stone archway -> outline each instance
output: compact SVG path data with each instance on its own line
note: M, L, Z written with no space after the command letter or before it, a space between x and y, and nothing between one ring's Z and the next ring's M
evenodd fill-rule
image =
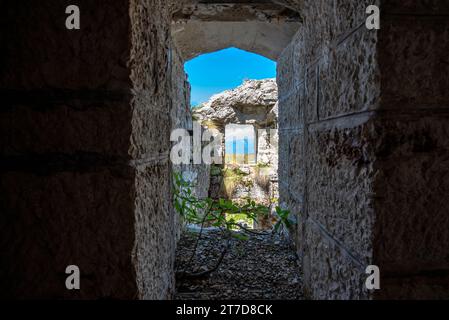
M171 35L172 16L187 1L140 0L106 1L78 0L82 16L81 31L65 30L65 1L47 0L28 6L10 1L3 10L0 30L2 42L0 84L3 99L0 120L1 194L0 209L2 298L122 298L161 299L171 297L174 280L172 272L176 231L170 196L171 171L168 156L173 93L185 94L188 87L183 76L173 71L175 49ZM246 47L268 56L279 56L280 123L281 194L301 221L298 232L299 252L303 257L307 293L313 298L357 299L364 298L447 298L449 278L449 215L446 202L449 186L448 77L449 8L445 2L289 0L275 1L300 12L302 19L299 31L281 54L279 50L284 42L262 37ZM379 265L382 277L382 290L371 292L364 287L364 269L369 264ZM77 263L82 273L81 291L68 291L64 286L66 266ZM374 3L380 6L382 13L382 30L365 29L366 7ZM186 57L214 48L195 45ZM242 47L246 45L230 37L224 42ZM259 6L270 1L245 1ZM225 1L198 1L203 5Z
M441 202L448 183L438 179L444 189L425 192L428 182L423 173L411 172L403 168L400 175L387 175L395 165L395 154L432 175L436 172L447 173L444 156L431 161L439 168L426 167L425 163L436 155L435 142L448 135L437 129L424 129L434 118L433 111L420 109L420 105L429 103L442 111L442 104L426 93L416 94L418 80L422 75L429 83L446 76L436 71L421 75L409 69L405 60L393 62L395 56L412 52L413 32L432 35L430 42L436 46L438 41L447 43L436 30L447 25L447 17L431 23L423 19L409 31L414 13L421 12L430 15L445 7L436 4L429 9L421 5L376 3L383 9L382 23L387 27L379 31L365 29L366 7L373 4L368 1L275 1L299 13L290 15L278 29L285 32L275 40L269 31L252 43L241 30L246 23L252 31L252 21L238 21L239 14L226 14L242 5L241 13L259 9L269 1L251 1L250 5L233 4L229 8L220 1L200 1L193 11L190 6L174 19L185 22L175 29L174 38L186 58L232 45L274 58L278 61L280 157L279 174L281 199L298 217L298 254L303 257L306 295L313 298L358 299L397 297L442 297L447 293L448 261L443 253L448 247L427 237L430 230L440 230L439 236L446 238L437 221L449 222L447 210L442 209ZM373 264L380 267L384 290L370 291L365 287L366 268ZM435 253L430 260L424 257L418 261L407 247L405 238L411 240L420 247ZM421 66L426 65L425 57L429 55L438 61L437 54L428 52L428 48L420 47L421 54L415 62ZM409 183L419 185L423 193L418 196L403 196L402 189L415 194ZM409 77L407 90L396 85L402 72ZM435 212L421 205L430 197L436 200ZM422 143L426 145L424 159L419 151L404 151ZM259 30L272 28L269 19L261 24ZM393 146L390 139L402 142ZM292 34L299 22L298 33ZM398 236L393 225L401 230ZM420 134L428 137L421 142ZM400 13L405 19L395 19ZM286 47L286 38L292 38ZM436 92L434 87L427 92ZM421 218L419 212L426 212Z
M225 1L201 1L197 3L186 5L174 14L172 28L172 35L183 58L187 61L201 54L217 51L231 46L262 55L276 61L280 54L289 43L299 28L301 19L300 14L272 1L258 1L233 2Z

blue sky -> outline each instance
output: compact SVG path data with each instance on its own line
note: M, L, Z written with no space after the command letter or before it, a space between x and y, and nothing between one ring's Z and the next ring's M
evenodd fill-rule
M236 142L236 153L237 155L241 155L245 154L245 140L235 140ZM233 146L234 144L232 140L226 140L225 147L226 154L233 154ZM253 139L248 139L248 154L255 154L255 140Z
M276 78L276 62L261 56L235 48L229 48L216 52L202 55L185 63L185 70L189 77L189 81L192 87L191 104L195 106L208 100L213 95L229 89L232 89L242 84L244 79L255 79Z
M247 154L255 154L255 131L254 126L250 125L244 125L230 124L225 127L225 148L226 154L233 154L234 140L236 143L236 155L245 154L245 138L248 144Z

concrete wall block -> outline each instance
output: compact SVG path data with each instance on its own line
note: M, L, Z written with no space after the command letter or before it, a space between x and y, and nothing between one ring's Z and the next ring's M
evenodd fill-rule
M305 166L307 157L304 153L305 138L302 132L300 133L292 133L290 137L289 146L289 167L288 176L290 177L290 181L289 185L291 194L294 194L297 199L301 199L304 197L306 181L306 175Z
M101 0L93 2L88 0L76 1L81 11L81 30L66 30L65 21L68 16L65 12L67 6L73 3L69 1L49 0L36 3L31 6L25 6L19 3L9 3L3 8L4 12L1 29L2 41L2 72L0 76L0 87L15 89L63 88L76 90L80 88L110 90L128 90L130 73L126 64L129 59L130 38L129 1L125 0L113 1Z
M189 130L193 130L192 121L192 116L190 110L190 99L191 89L187 76L184 71L184 62L180 56L177 47L172 47L171 57L172 57L171 69L172 73L172 95L171 97L172 101L171 112L172 130L182 128Z
M131 168L123 166L84 171L71 171L51 172L44 175L18 171L1 173L0 186L1 197L0 204L0 225L2 237L0 244L2 255L0 270L0 275L2 286L1 296L11 298L95 299L99 297L107 297L121 299L133 299L137 291L134 268L132 263L131 254L134 243L134 227L135 221L133 211L134 172ZM81 269L81 291L68 291L65 286L65 267L75 264Z
M127 160L131 157L145 163L161 163L151 159L169 150L171 92L170 57L170 17L167 2L160 0L128 1L77 1L81 11L81 31L67 30L65 26L67 1L51 0L29 6L9 3L3 8L0 31L4 46L1 62L0 86L8 102L2 109L2 138L0 149L4 155L28 155L16 163L5 157L8 166L2 166L0 183L1 201L2 254L1 269L2 296L25 298L101 298L124 299L169 297L173 289L174 232L170 196L171 173L169 164L158 164L146 169L129 167ZM71 264L77 264L81 270L82 291L72 292L65 288L65 267Z
M279 158L278 175L279 181L283 181L284 183L288 184L289 178L289 168L290 164L289 159L290 150L289 152L290 140L290 132L286 131L280 131L279 134Z
M290 214L290 219L296 221L297 224L296 227L291 227L288 231L289 240L296 250L300 257L302 252L303 246L302 238L299 237L302 236L302 233L298 232L298 228L303 226L305 220L303 212L303 204L300 200L289 195L289 197L285 199L285 209L289 210L291 215Z
M311 298L378 298L443 297L447 291L449 239L445 236L448 227L444 200L448 191L446 180L448 163L447 110L449 103L446 87L448 82L448 5L447 1L398 1L394 0L364 1L339 0L335 1L306 1L302 7L304 22L292 43L293 56L286 50L278 68L285 74L292 65L294 81L283 75L280 90L286 114L280 114L280 175L284 174L287 184L281 184L281 199L296 211L297 204L291 190L300 190L301 177L295 178L295 172L301 171L301 161L305 161L307 174L305 202L309 222L298 226L299 253L303 255L304 273L306 292ZM305 157L294 157L298 149L290 116L292 104L289 95L296 81L305 81L304 111L308 129ZM371 296L364 288L364 268L373 262L381 266L383 290ZM381 31L369 31L364 27L367 5L381 6ZM380 109L394 109L394 113L387 112L375 113ZM283 167L288 167L287 174L283 173ZM289 161L283 161L286 152ZM311 80L317 76L319 81Z
M289 186L285 182L280 180L279 185L279 198L280 196L279 202L280 204L287 205L288 202L290 198L289 191Z
M279 102L279 126L283 128L289 128L287 129L298 128L303 122L302 112L302 107L304 103L304 94L303 85L294 89L289 96L282 98Z
M319 120L318 109L318 76L319 72L318 65L313 65L307 69L306 75L305 92L305 101L304 106L305 122L308 123L315 122Z
M277 69L277 76L278 94L280 98L281 98L290 94L291 90L293 90L295 86L295 81L294 74L291 72L293 68L293 48L290 44L282 53L278 60Z
M326 228L328 232L344 244L362 259L369 259L372 253L372 231L375 218L373 194L375 169L374 164L375 159L370 148L372 127L372 122L364 121L354 125L354 123L338 127L332 126L328 128L314 127L309 129L307 152L307 189L308 215Z
M361 1L345 0L339 0L335 1L305 1L304 7L302 11L305 20L303 26L301 27L304 46L302 60L307 65L313 63L322 56L326 56L329 49L342 41L355 30L358 28L364 28L364 24L367 18L366 9L369 5L376 5L380 6L380 0L365 0Z
M331 41L331 30L335 28L334 17L334 1L306 1L304 7L303 15L304 17L304 22L302 27L304 30L304 55L302 59L306 66L314 62L327 52L329 46Z
M344 42L336 48L331 50L328 56L321 61L319 67L319 111L320 119L325 119L376 108L380 91L380 80L376 57L376 32L365 29L361 29L352 35Z
M445 17L429 19L423 18L417 19L413 17L398 19L388 17L382 20L382 27L379 37L378 49L379 65L382 70L382 108L389 109L447 108L449 104L449 92L446 87L449 82L449 17Z
M352 0L337 0L333 2L335 7L334 11L335 13L333 17L334 19L334 24L332 30L332 39L338 41L346 36L355 30L359 28L365 29L365 25L368 15L366 12L367 7L371 5L376 5L381 8L383 13L383 9L381 6L381 0L360 0L356 1Z
M117 157L128 158L129 138L131 132L130 113L129 103L123 102L95 102L75 101L66 103L54 102L48 102L40 106L11 103L11 107L1 112L0 121L0 153L6 156L27 154L62 153L66 154L81 153L94 153Z
M427 274L413 274L405 277L398 274L396 277L390 275L381 277L381 283L382 289L374 294L375 299L384 300L446 300L449 292L449 276L440 271Z
M171 44L170 33L170 25L171 19L166 1L159 0L151 1L131 1L129 11L132 29L131 30L132 44L129 64L131 71L130 79L132 80L133 88L138 91L142 91L148 94L156 101L155 105L159 104L159 107L163 107L166 101L170 86L171 75L169 71L171 66L170 48Z
M383 12L390 14L405 14L412 15L417 13L425 15L445 15L449 14L449 3L445 0L381 0L381 3Z
M367 110L376 106L380 92L380 79L376 62L376 31L369 32L362 27L366 17L365 11L368 1L342 1L306 1L303 8L304 24L292 42L293 54L294 81L303 82L304 86L300 104L301 118L297 122L292 116L292 108L297 104L289 95L292 85L284 85L284 91L280 90L280 109L284 108L285 113L280 112L280 160L282 164L282 150L288 151L288 193L280 197L297 212L298 222L297 238L298 252L303 258L306 288L312 298L332 298L343 299L368 297L362 282L365 277L359 264L368 264L372 257L372 230L374 222L373 192L375 156L371 147L373 126L369 119L373 115L321 122L320 121ZM329 233L325 238L322 230L305 222L306 214ZM294 131L310 124L306 139ZM289 66L285 59L279 62L279 71ZM344 247L344 251L330 238L335 237ZM282 135L282 129L290 129L290 135ZM305 199L307 203L298 204L298 199Z
M427 270L449 270L449 210L447 204L447 196L449 192L449 115L439 115L438 116L416 117L405 116L399 118L385 119L377 125L378 142L381 147L377 151L379 159L378 165L379 173L376 178L375 189L377 201L376 208L375 250L377 263L384 265L385 272L402 270L404 274L421 272Z
M133 258L137 272L137 282L139 289L139 299L159 299L170 298L174 292L174 264L176 244L176 229L173 210L171 210L172 197L171 186L171 166L168 162L155 165L138 167L136 173L135 188L136 192L135 205L135 212L136 220L135 224L136 232L135 246Z
M305 81L306 73L306 61L304 61L304 57L306 52L306 49L304 41L304 29L300 28L296 34L293 38L291 44L293 52L293 71L294 79L296 83L301 83Z
M184 62L181 57L177 48L173 47L171 51L172 63L171 67L172 75L172 94L171 98L172 102L170 111L171 129L178 129L193 130L193 123L192 114L190 108L190 86L187 80L187 76L184 70ZM171 164L173 172L183 175L184 179L188 180L194 185L193 194L200 199L208 197L211 183L210 180L210 166L205 164L195 165L191 164L175 165ZM176 240L179 240L182 230L182 219L173 207L173 211Z
M306 296L316 299L335 299L339 300L356 299L368 299L370 295L365 286L366 277L365 270L362 266L350 259L340 247L330 239L326 237L314 226L308 221L305 231L305 249L303 265L306 288Z
M168 155L171 145L170 139L171 127L171 120L169 110L163 112L148 105L148 100L141 96L136 96L133 102L133 116L132 125L133 129L132 133L130 153L134 159L142 159L158 157L164 154Z

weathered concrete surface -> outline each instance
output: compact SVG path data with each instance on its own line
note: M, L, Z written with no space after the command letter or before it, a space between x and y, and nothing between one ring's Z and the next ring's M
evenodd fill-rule
M171 204L171 166L168 161L169 137L172 121L187 124L187 105L176 106L178 101L187 101L185 78L180 70L184 59L232 45L279 59L279 172L281 200L298 217L298 251L303 258L306 293L311 298L447 298L449 290L449 215L446 203L448 191L448 80L449 4L442 0L315 1L309 0L280 0L272 1L300 13L303 23L285 21L283 25L270 19L266 12L245 10L245 21L228 21L232 11L221 17L216 11L207 17L192 11L199 20L186 22L184 31L174 28L182 53L171 55L171 12L182 10L187 1L168 2L159 0L77 1L82 10L82 32L64 29L66 1L49 0L28 6L10 3L3 7L0 32L2 42L0 84L2 95L0 126L0 222L2 258L0 262L1 296L11 298L168 298L173 293L173 267L177 224ZM363 286L367 264L378 264L382 272L381 291L369 293ZM381 31L369 31L364 27L367 5L378 4L382 11ZM68 291L65 287L65 267L74 263L81 268L81 291ZM196 23L203 29L197 32L191 29ZM268 1L247 1L259 5ZM293 41L280 53L296 32ZM178 71L170 71L177 62Z
M173 291L174 227L170 198L171 170L168 161L170 80L168 76L170 37L170 13L165 1L78 1L82 14L82 31L70 31L65 28L65 9L70 2L49 0L28 6L9 3L1 11L2 65L0 84L2 92L0 153L1 165L1 260L0 275L2 286L1 296L11 298L81 298L158 299L170 297ZM70 291L65 288L66 267L72 264L78 265L81 272L81 291Z
M373 227L372 192L373 161L366 138L369 134L370 114L347 119L339 117L356 112L368 110L377 102L379 83L376 79L377 66L374 59L376 34L359 27L363 21L363 13L358 13L364 4L352 2L343 7L327 1L317 2L308 1L304 6L304 23L291 44L283 53L279 61L278 78L280 97L279 107L280 149L279 177L281 200L291 211L298 215L298 250L303 259L307 295L314 298L337 298L344 299L369 297L363 286L363 268L371 262L371 236ZM342 25L339 20L342 16L351 18Z
M199 21L257 21L270 22L274 20L281 22L301 22L301 17L297 11L289 9L284 6L268 0L248 1L237 1L233 2L227 1L217 1L187 1L173 15L173 22L188 22L192 20Z
M383 279L386 289L377 293L378 298L447 298L449 291L449 246L448 242L449 212L447 205L449 158L448 133L449 117L449 95L447 89L449 69L449 4L445 1L404 1L385 1L385 14L382 21L383 31L379 34L378 57L381 70L382 96L382 115L376 130L378 144L382 146L378 154L379 175L376 180L375 191L378 198L376 205L377 213L374 246L374 259L384 270Z
M404 114L385 118L376 128L376 142L382 146L378 151L378 161L379 173L375 183L376 205L376 220L373 245L375 262L382 266L384 289L378 293L378 298L447 298L449 290L449 255L448 240L449 221L447 204L449 164L448 125L449 117L448 113L427 114L423 112L420 116Z
M440 298L448 295L448 261L447 236L449 213L443 203L447 197L447 115L448 111L447 80L448 23L447 6L444 2L385 1L374 3L366 1L303 1L302 12L304 22L295 38L279 59L278 80L279 87L280 155L279 173L281 201L298 215L298 251L303 257L306 294L313 298L336 299L395 298ZM382 12L382 30L369 32L364 26L365 8L370 4L380 5ZM368 264L378 264L382 273L381 291L369 292L364 287L365 269Z
M180 49L185 60L190 60L202 54L209 53L228 48L229 47L234 47L259 54L273 60L277 59L279 55L297 31L299 25L296 23L292 23L287 26L283 23L271 22L237 22L193 21L185 24L176 24L173 29L172 33L175 40Z
M276 60L282 51L286 47L297 30L301 19L299 13L270 1L248 1L235 3L215 1L211 3L200 1L191 1L174 14L172 30L172 34L183 58L189 60L201 54L208 53L231 47L235 47L260 54L271 59Z
M171 68L172 74L172 94L171 117L172 130L181 129L185 129L191 133L194 129L194 125L190 105L190 84L188 83L187 76L184 71L184 63L177 49L174 45L171 52L172 60L172 64ZM202 164L194 164L191 158L192 163L186 164L176 165L172 163L172 169L174 173L181 174L185 180L192 184L192 194L201 199L205 198L209 195L210 177L210 165ZM173 208L174 212L175 224L177 232L176 239L179 240L183 227L183 222L179 215ZM203 129L199 125L199 130Z

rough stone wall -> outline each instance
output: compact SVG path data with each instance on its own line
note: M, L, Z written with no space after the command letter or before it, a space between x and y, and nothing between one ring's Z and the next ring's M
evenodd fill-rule
M65 10L70 1L47 0L27 6L10 2L1 10L0 90L2 98L0 124L0 249L2 256L0 267L1 296L27 298L168 298L172 293L176 224L171 205L171 166L169 162L169 140L174 102L172 98L174 87L170 71L175 56L170 54L170 10L179 4L158 0L78 1L82 14L82 30L65 30ZM280 191L284 202L298 217L298 248L303 260L307 295L316 298L420 298L447 297L449 267L448 210L445 202L448 192L448 60L449 8L446 0L326 1L278 0L302 12L304 22L294 40L280 58L278 75L280 102ZM382 289L373 296L363 288L365 266L374 263L381 267ZM379 32L364 29L366 5L381 4L383 26ZM77 264L81 271L81 291L68 291L65 287L65 267Z
M172 81L173 87L171 112L172 130L179 129L184 129L192 133L194 128L192 114L190 108L190 85L184 70L184 61L181 57L177 48L174 45L171 52L172 58ZM210 170L210 166L205 164L192 164L186 165L172 165L174 172L182 174L184 179L193 183L192 193L199 198L203 199L207 197L209 192ZM182 229L182 222L177 212L174 212L175 222L177 229L176 239L179 239ZM200 131L203 128L199 127Z
M449 76L449 2L440 0L424 1L410 1L384 0L383 5L382 30L379 34L378 59L381 72L381 109L379 123L376 127L377 143L381 146L377 154L378 175L375 182L376 206L376 223L374 233L374 261L381 267L384 289L376 293L378 298L447 298L449 294L449 210L447 203L449 192L449 94L448 90Z
M29 5L9 2L1 11L1 38L2 42L0 84L2 95L0 123L0 157L1 161L0 200L1 264L0 268L1 296L27 298L168 298L173 288L174 238L174 223L169 199L171 170L168 157L170 117L170 79L168 75L170 41L169 14L165 1L152 0L140 1L77 1L81 11L81 31L69 31L65 27L67 1L50 0ZM65 287L66 267L72 264L79 266L81 273L81 291L68 291Z
M306 293L309 297L329 299L401 298L426 298L447 296L447 249L448 212L443 204L447 194L447 94L443 88L447 82L447 31L447 5L441 1L423 2L385 1L306 1L303 6L304 23L290 45L281 55L278 68L280 136L279 178L281 199L298 217L298 252L302 256ZM381 290L374 294L365 289L365 267L371 264L379 265L382 276ZM382 12L382 30L370 31L365 28L365 8L372 4L380 5ZM434 19L437 11L441 16Z
M372 260L371 241L374 220L372 198L374 166L372 153L366 140L370 133L371 117L370 111L377 103L379 88L375 56L376 32L371 32L364 28L366 6L369 1L306 1L303 10L304 23L290 45L281 56L278 69L280 134L279 178L281 202L297 215L298 227L297 246L302 257L307 296L315 298L333 299L367 298L369 293L364 290L364 269Z
M172 94L171 117L171 130L180 129L193 130L192 118L189 109L190 86L185 75L182 61L175 46L173 46L171 51L172 61L171 69L172 83ZM173 213L175 221L176 231L176 239L179 240L182 230L182 221L179 215L173 207ZM174 165L172 162L172 172L179 174L186 171L189 166L181 165Z

